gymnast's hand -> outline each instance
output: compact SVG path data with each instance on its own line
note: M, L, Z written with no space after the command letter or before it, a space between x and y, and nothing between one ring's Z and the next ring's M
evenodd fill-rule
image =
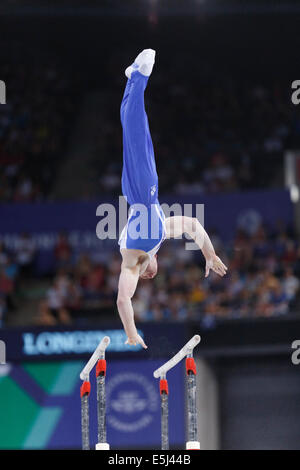
M147 347L140 335L137 332L136 334L129 337L127 339L125 343L125 344L137 346L135 345L139 344L145 349L147 349Z
M210 269L211 269L216 273L222 277L226 274L227 270L227 268L223 262L221 260L215 253L211 257L207 258L206 257L206 262L205 277L208 277Z

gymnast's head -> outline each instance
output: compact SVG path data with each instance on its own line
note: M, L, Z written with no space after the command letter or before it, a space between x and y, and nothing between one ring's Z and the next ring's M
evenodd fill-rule
M142 279L152 279L156 276L158 268L157 259L157 255L156 255L150 259L149 264L148 264L146 269L140 277Z

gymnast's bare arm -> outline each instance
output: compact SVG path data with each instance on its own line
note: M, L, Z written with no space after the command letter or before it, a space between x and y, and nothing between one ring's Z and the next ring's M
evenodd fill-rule
M226 275L227 268L216 254L214 248L208 235L200 223L197 218L182 216L174 216L166 219L166 238L179 238L183 233L187 233L192 238L202 251L206 261L205 277L209 276L210 268L219 275L222 276Z
M146 349L147 347L140 335L138 333L135 324L134 317L134 313L132 305L132 298L136 290L138 282L140 276L145 270L149 261L149 258L146 253L140 250L126 249L121 249L122 259L121 271L119 280L117 304L118 310L123 326L128 338L126 344L133 345L139 344Z

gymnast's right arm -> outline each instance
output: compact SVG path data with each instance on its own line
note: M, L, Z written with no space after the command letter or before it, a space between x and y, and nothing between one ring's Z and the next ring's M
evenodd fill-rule
M140 267L138 264L134 266L130 266L123 260L121 267L121 271L119 280L117 304L118 310L123 326L128 338L126 342L127 344L132 345L141 344L146 349L147 347L140 335L138 333L135 324L134 317L134 313L131 300L135 292L139 278L140 271Z
M203 227L197 219L197 218L182 216L175 216L166 218L166 238L176 238L186 233L192 238L202 251L206 261L205 278L209 275L210 268L211 269L222 277L226 274L227 268L216 254L214 248L208 235Z

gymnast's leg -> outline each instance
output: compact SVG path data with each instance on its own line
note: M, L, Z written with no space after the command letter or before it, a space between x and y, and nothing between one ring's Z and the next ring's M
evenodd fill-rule
M149 128L148 120L144 103L144 93L149 77L143 73L151 73L154 62L154 51L150 50L144 50L137 58L134 64L126 69L126 74L129 78L125 90L121 106L121 120L123 128L123 165L122 184L123 194L127 197L129 204L140 203L148 205L154 202L157 189L157 176L153 146Z

